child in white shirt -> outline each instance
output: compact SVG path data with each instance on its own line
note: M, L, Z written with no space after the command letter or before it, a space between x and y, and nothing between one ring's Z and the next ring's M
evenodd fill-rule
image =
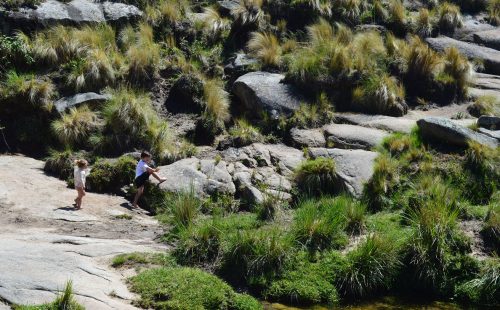
M167 179L159 177L157 173L159 171L159 167L154 169L150 167L151 159L151 154L145 151L141 153L141 159L138 163L136 167L136 173L134 183L137 189L137 192L134 199L133 204L133 208L138 208L138 201L143 193L145 184L148 180L151 175L159 181L159 184L165 181Z
M75 200L75 209L79 210L80 208L81 210L82 201L83 197L86 195L85 191L85 187L86 177L88 173L88 162L84 159L79 159L75 161L74 174L74 178L75 188L77 192L77 197Z

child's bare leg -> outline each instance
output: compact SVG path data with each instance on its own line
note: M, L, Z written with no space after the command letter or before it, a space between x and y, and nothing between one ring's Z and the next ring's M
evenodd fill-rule
M160 182L163 182L167 179L159 177L157 173L154 172L150 174L152 175L152 176Z
M142 195L144 190L144 186L140 186L142 187L139 187L136 194L134 198L133 205L134 208L137 208L138 206L137 204L139 199Z
M82 208L81 207L83 196L85 196L85 192L83 188L77 188L78 196L75 200L77 210L78 209Z

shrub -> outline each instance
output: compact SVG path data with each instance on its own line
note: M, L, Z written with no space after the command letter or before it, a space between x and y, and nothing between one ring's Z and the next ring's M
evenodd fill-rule
M459 286L457 290L457 294L459 298L465 301L485 305L497 305L500 301L500 263L498 258L491 258L483 262L483 264L480 273L477 278L464 283Z
M146 308L179 309L227 309L238 306L253 307L249 309L260 309L255 302L250 302L249 297L238 296L228 284L214 276L199 269L182 267L183 268L160 268L147 270L130 279L132 290L141 296L136 305ZM246 298L244 303L242 298Z
M295 180L300 190L307 195L318 195L332 193L338 190L337 186L337 178L334 159L321 157L319 158L305 161L298 167L295 173Z
M494 25L500 25L500 1L498 0L490 0L488 3L488 8L487 6L489 18L490 23Z
M34 59L29 46L26 41L26 37L22 34L18 34L11 37L0 35L0 73L10 70L13 68L24 69L28 67L33 63Z
M482 115L493 115L500 116L500 102L497 98L493 96L484 95L476 98L473 104L472 104L467 108L469 113L474 116L478 117Z
M136 160L129 156L123 156L115 160L99 160L93 165L90 173L87 179L88 188L92 191L103 193L104 192L108 192L115 193L120 191L121 187L131 184L135 175Z
M231 135L232 141L235 146L240 147L248 145L257 142L262 142L266 139L260 132L258 128L251 125L247 120L243 119L236 119L234 126L229 129L229 134Z
M271 33L267 33L253 32L247 46L249 50L251 55L260 60L260 61L264 67L279 67L281 60L280 58L281 54L281 48L278 40L275 35Z
M398 0L390 0L388 9L389 15L389 22L394 32L399 33L405 33L406 31L406 10L404 5L402 1Z
M54 133L59 140L64 144L70 146L74 145L85 146L90 135L95 131L101 128L101 122L96 113L92 111L86 106L82 106L82 107L70 109L69 113L64 113L59 120L55 120L51 125Z
M441 4L437 7L438 23L439 29L444 32L453 32L457 28L462 27L462 17L460 13L460 8L453 4L447 3L449 2L445 2Z
M205 105L205 109L202 115L205 127L211 129L211 133L217 133L225 128L225 122L229 120L230 116L229 107L230 104L229 99L229 95L224 89L221 81L217 80L208 80L204 82L203 88Z
M340 277L339 282L342 294L352 297L364 297L378 291L390 288L397 274L401 263L396 248L391 241L380 236L376 235L372 235L354 250L347 254L347 266L343 271Z
M73 177L74 161L80 158L88 158L88 154L83 151L74 153L70 150L61 151L49 150L49 157L45 160L44 170L45 172L56 176L62 180L69 180Z
M346 227L347 223L346 211L352 204L351 200L345 197L340 197L336 199L331 199L325 198L318 201L312 200L307 200L299 204L299 208L296 212L292 229L292 233L297 241L312 252L332 247L338 247L345 245L346 237L343 231Z
M433 28L432 21L432 17L428 9L424 8L422 8L421 10L420 8L418 15L416 19L415 32L417 34L421 37L427 37L431 36Z
M365 112L376 114L381 114L401 116L407 112L408 107L405 101L405 94L403 86L398 83L396 79L385 74L376 74L366 79L361 86L354 89L353 94L353 103L358 106L358 110Z

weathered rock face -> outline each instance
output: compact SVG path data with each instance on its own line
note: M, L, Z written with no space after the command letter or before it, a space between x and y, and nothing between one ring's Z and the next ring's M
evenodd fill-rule
M232 10L238 7L239 3L239 1L233 0L224 0L220 1L217 1L217 4L222 15L223 14L225 16L230 16Z
M16 29L27 30L46 27L54 25L69 25L76 26L84 24L94 24L106 22L113 24L121 24L137 21L143 14L136 6L106 1L102 3L96 2L89 0L74 0L68 3L65 3L54 0L47 0L35 8L22 8L17 11L12 11L0 12L0 22L1 26L5 32L10 32Z
M332 158L335 162L337 173L341 183L340 186L356 197L360 197L362 195L364 184L371 179L374 169L374 162L378 154L374 152L362 150L349 150L325 148L312 148L309 150L309 154L312 158L325 157Z
M324 126L325 134L329 142L332 142L334 147L345 149L370 149L381 143L383 139L389 135L388 132L378 129L346 124L332 124Z
M485 68L485 72L493 74L500 74L500 51L491 48L485 47L470 43L460 41L444 36L434 38L427 38L426 40L430 47L438 51L443 52L447 48L451 47L455 47L463 54L470 59L478 59L483 61Z
M290 135L293 142L297 147L323 147L326 145L326 141L323 129L318 128L316 129L304 129L294 128L290 130Z
M86 104L101 103L111 99L111 95L102 95L92 92L87 93L83 93L74 95L74 96L62 98L55 102L55 107L57 111L61 113L68 109L79 106L79 105Z
M500 130L491 130L484 128L480 127L478 130L479 132L488 136L494 138L498 140L500 140Z
M230 60L230 61L224 68L224 73L229 76L229 80L234 82L238 77L247 73L251 71L252 66L259 62L255 59L250 57L246 54L241 53L237 53L234 58Z
M500 117L494 116L480 116L477 122L478 126L488 129L493 130L500 130Z
M382 115L369 115L365 114L343 113L337 113L335 117L338 122L340 122L367 127L375 128L387 131L393 132L410 133L412 129L416 124L416 121L411 119L398 117L394 117Z
M477 32L473 33L473 38L475 43L481 44L487 47L494 48L492 49L500 50L500 29L498 28L494 28L494 29L482 31Z
M458 40L473 42L473 34L477 32L491 30L496 28L488 23L482 20L478 20L475 16L465 15L463 19L463 26L454 30L453 37Z
M472 140L486 146L492 147L494 148L498 146L498 141L495 139L480 133L475 132L468 128L457 125L445 118L429 117L417 121L418 126L424 138L446 145L450 145L458 147L467 147L468 141Z
M293 85L281 83L285 75L265 72L251 72L239 77L233 85L233 92L243 104L248 111L252 111L258 117L260 111L267 111L272 117L276 118L282 115L288 115L299 108L304 99Z
M235 194L235 187L232 178L227 169L226 162L222 161L217 162L209 159L187 158L178 161L170 165L160 167L159 175L168 179L159 186L164 191L176 193L181 192L187 192L191 190L191 187L198 196L201 197L218 193L227 194Z

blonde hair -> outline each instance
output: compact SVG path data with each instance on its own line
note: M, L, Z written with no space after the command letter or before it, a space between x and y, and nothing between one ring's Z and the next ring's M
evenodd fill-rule
M75 161L75 165L79 167L80 168L84 168L88 166L88 161L84 159L78 159L76 160Z

